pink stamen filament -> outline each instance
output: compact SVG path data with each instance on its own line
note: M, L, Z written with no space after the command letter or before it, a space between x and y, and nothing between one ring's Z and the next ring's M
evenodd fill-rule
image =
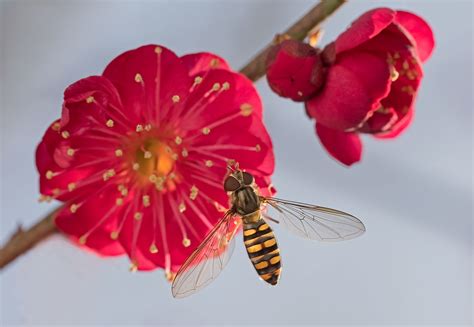
M132 216L133 223L133 227L131 245L130 256L132 263L133 264L140 265L137 261L136 253L137 249L137 242L142 222L143 218L142 218L138 220L136 219ZM138 203L142 198L142 193L141 191L137 191L137 193L134 197L133 206L133 210L132 214L134 215L138 210Z
M174 214L174 217L176 221L177 222L182 235L182 239L188 239L186 229L183 223L182 218L182 214L177 211L176 209L178 206L177 202L175 200L171 194L169 194L168 197L171 208Z
M193 202L193 201L188 198L187 193L186 195L182 189L181 192L181 196L185 201L188 207L189 207L193 210L203 223L204 225L210 229L213 227L213 224L208 220L206 215L199 209L197 207Z
M217 91L212 88L210 90L206 92L202 98L198 99L198 100L192 107L187 109L184 113L184 116L181 117L181 120L185 122L187 121L191 122L195 120L202 112L205 108L217 99L217 98L222 92L222 88ZM216 94L212 96L211 95L215 92L216 92Z
M256 150L255 146L250 146L230 145L224 145L216 144L214 145L207 145L191 147L188 151L194 151L195 149L206 150L235 150L252 151L256 151Z
M155 125L159 126L160 124L160 109L161 111L160 104L161 80L161 52L157 54L157 65L156 70L155 91L155 108L151 108L154 109L154 115L155 113L154 121Z
M164 205L163 196L161 192L159 193L154 192L151 194L156 195L158 195L158 201L154 201L159 209L158 214L158 219L160 231L162 238L163 247L165 259L165 269L168 274L171 270L171 259L169 249L165 224L164 209Z
M227 208L228 206L228 204L222 205L224 204L220 203L214 199L210 197L207 193L202 190L199 191L199 196L201 196L211 205L215 208L215 203L217 203L223 207L223 208ZM189 183L185 182L185 185L189 186L187 187L191 187L193 186ZM222 185L221 188L222 189L223 189ZM217 208L216 209L217 211Z
M80 237L84 238L87 238L103 224L114 212L118 207L116 206L112 206L102 218L89 230L84 234Z

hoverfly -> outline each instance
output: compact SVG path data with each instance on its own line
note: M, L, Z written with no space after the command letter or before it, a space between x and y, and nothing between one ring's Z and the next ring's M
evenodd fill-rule
M281 262L280 253L276 239L272 230L265 220L280 223L266 214L266 208L275 210L281 218L283 226L300 236L307 239L323 241L340 241L354 238L365 232L365 226L359 219L347 213L337 210L319 206L268 197L258 196L257 187L251 174L241 170L237 168L228 167L230 171L224 182L224 190L230 194L231 207L208 234L200 245L187 259L177 273L172 284L172 293L174 297L179 298L188 296L200 290L211 283L217 277L227 264L233 252L235 233L243 223L243 233L244 243L250 260L261 279L272 285L277 285L281 272Z

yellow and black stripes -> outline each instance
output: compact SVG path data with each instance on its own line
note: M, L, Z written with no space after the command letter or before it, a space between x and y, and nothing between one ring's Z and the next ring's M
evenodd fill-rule
M269 225L262 219L255 222L245 222L244 218L244 229L243 233L244 237L244 242L250 259L260 277L265 281L275 286L278 282L281 270L281 261L279 249L273 232Z

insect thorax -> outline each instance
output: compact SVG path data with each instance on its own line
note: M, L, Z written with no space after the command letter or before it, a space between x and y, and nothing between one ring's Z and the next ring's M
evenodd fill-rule
M231 199L234 208L237 214L244 216L255 212L260 209L260 200L254 189L250 186L246 186L232 193Z

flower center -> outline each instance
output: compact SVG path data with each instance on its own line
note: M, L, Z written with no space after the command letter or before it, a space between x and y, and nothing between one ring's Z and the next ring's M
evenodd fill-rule
M174 167L174 160L172 154L172 150L166 143L154 138L150 138L143 141L140 147L137 148L135 152L135 162L137 169L137 171L144 181L147 181L155 177L158 178L166 178L173 169Z

